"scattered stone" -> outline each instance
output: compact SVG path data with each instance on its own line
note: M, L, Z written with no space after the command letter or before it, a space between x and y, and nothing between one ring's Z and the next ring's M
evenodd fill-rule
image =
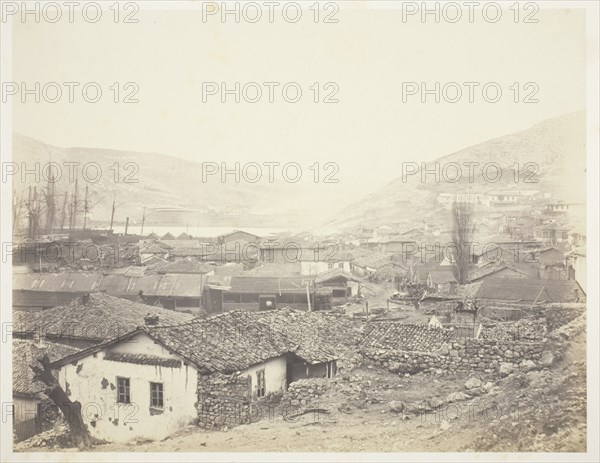
M393 401L389 403L389 410L394 413L400 413L404 411L405 407L404 403L397 401Z
M536 368L536 363L531 360L525 360L520 364L520 368L524 371L530 371Z
M509 375L509 374L513 373L514 369L513 365L509 363L503 363L500 365L499 372L500 376L504 377Z
M446 398L446 403L450 403L463 400L470 398L470 396L461 391L457 392L453 392L449 394Z
M553 354L549 351L544 351L539 361L539 364L543 367L551 367L554 363L555 359Z
M482 382L479 378L473 377L474 378L470 378L465 384L466 389L469 390L481 387L482 383Z

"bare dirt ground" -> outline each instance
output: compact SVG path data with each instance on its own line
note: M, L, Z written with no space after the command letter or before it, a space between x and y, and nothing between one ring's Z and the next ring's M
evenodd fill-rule
M456 401L441 408L417 413L392 411L390 405L443 401L450 393L465 391L466 376L458 375L450 377L416 375L405 377L367 367L355 371L346 379L337 377L337 383L322 400L324 405L332 414L309 413L297 418L285 420L279 412L256 423L241 425L225 430L207 431L191 425L176 435L159 442L141 442L130 444L108 444L96 446L93 451L101 452L252 451L336 452L461 451L536 451L581 452L586 450L586 387L584 363L585 353L585 332L572 339L564 359L553 369L514 374L495 382L491 391L483 396Z
M110 443L93 447L96 452L257 451L330 452L473 451L582 452L586 450L586 333L582 331L559 341L567 344L565 355L550 369L515 373L494 382L487 393L473 397L463 395L469 375L425 375L403 376L379 369L367 364L349 374L336 377L331 387L319 402L329 413L309 413L285 420L280 409L257 422L218 430L207 430L190 425L168 439L127 444ZM65 451L58 448L24 448L17 444L15 451ZM458 397L452 400L447 399L451 393Z

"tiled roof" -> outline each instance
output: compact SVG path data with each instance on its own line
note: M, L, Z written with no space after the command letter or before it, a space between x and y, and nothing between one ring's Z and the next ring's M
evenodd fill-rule
M509 270L515 274L515 278L520 278L519 275L526 277L530 275L502 262L490 262L489 264L481 267L476 267L469 270L469 280L473 281L486 278L505 270Z
M140 254L163 254L168 252L168 250L161 247L157 245L154 244L140 249Z
M80 296L69 304L35 312L23 311L14 311L14 332L35 332L60 337L84 338L100 342L121 336L144 324L144 318L149 314L153 316L158 315L160 324L175 324L188 322L193 319L192 315L138 303L100 293L93 293L88 295Z
M355 277L342 269L338 268L335 268L328 271L318 275L314 278L316 283L320 283L335 279L342 278L348 281L359 281Z
M377 252L370 252L368 250L366 254L359 252L359 256L355 257L354 261L354 265L361 267L367 267L377 268L388 263L393 260L392 254Z
M435 351L441 348L444 344L452 341L455 337L453 330L432 327L422 324L410 324L390 322L378 322L372 324L372 328L362 342L362 346L367 349L378 349L429 352Z
M353 326L351 319L334 314L301 311L285 308L277 310L260 312L232 311L201 320L197 319L187 323L173 326L144 326L139 329L164 346L173 353L192 363L203 373L217 372L235 372L288 353L294 353L309 363L317 363L334 360L341 351L353 345L357 347L362 337L362 330ZM62 358L58 364L62 364L73 361L78 355L85 356L104 347L100 345L82 352L73 357ZM134 331L127 336L133 336L138 331Z
M180 248L175 248L169 251L169 255L176 257L202 257L206 256L206 260L210 260L210 252L205 249L201 247L187 248L189 247L184 247Z
M205 274L214 270L214 266L211 266L196 260L179 260L181 261L169 262L161 266L157 266L154 270L159 273L172 274Z
M252 313L262 322L267 325L273 330L283 334L293 346L296 346L295 353L310 363L317 363L332 360L337 358L341 350L358 344L362 338L363 334L362 329L357 328L351 319L334 314L319 312L307 312L286 308Z
M234 372L282 355L293 349L286 338L266 325L257 322L250 312L236 311L218 315L205 320L198 320L190 323L169 327L144 327L145 331L162 344L193 363L202 370L209 371Z
M108 351L103 359L111 361L136 364L162 366L172 368L180 368L182 363L180 360L142 354Z
M79 349L64 345L45 341L43 349L32 341L15 339L13 341L13 361L12 365L13 373L13 392L17 394L21 394L30 396L42 391L46 388L43 383L33 381L33 372L29 365L39 365L37 360L47 354L51 361L57 360L71 354L76 353Z

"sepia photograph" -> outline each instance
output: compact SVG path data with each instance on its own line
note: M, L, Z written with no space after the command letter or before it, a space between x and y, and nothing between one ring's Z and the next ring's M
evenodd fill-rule
M598 246L600 159L600 1L152 1L0 1L1 319L2 462L266 461L599 461L599 384Z

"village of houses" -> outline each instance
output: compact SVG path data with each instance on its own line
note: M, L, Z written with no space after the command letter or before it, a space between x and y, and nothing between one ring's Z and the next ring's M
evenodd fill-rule
M585 337L586 265L585 227L577 214L582 205L568 204L537 191L511 191L473 195L439 194L436 215L407 227L402 223L366 224L329 235L279 233L261 237L240 229L211 239L186 234L112 235L80 241L68 254L64 240L53 237L13 250L13 417L15 448L27 451L78 447L70 422L56 403L57 390L75 404L96 449L175 450L179 438L186 450L428 450L585 449ZM447 246L451 231L451 210L455 202L473 203L476 235L467 276L459 280ZM449 413L448 404L463 410L484 410L517 403L527 411L542 407L547 413L521 417L504 409L493 416Z

